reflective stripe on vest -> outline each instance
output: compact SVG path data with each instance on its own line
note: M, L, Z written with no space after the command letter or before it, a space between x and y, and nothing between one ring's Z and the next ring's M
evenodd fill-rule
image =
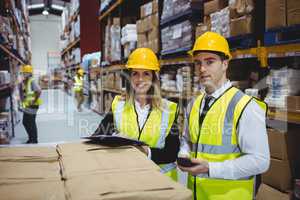
M23 107L26 108L30 107L31 106L37 106L41 105L42 102L40 98L38 98L36 102L33 105L32 103L35 98L35 94L36 96L35 91L32 90L32 84L33 78L29 78L26 83L25 88L25 97L22 103Z
M204 118L200 130L199 123L200 110L204 94L197 97L192 107L189 118L190 145L192 150L190 156L207 160L209 162L222 162L240 157L242 153L239 148L237 134L237 128L238 122L243 111L252 98L246 95L236 88L231 87L213 103ZM209 200L213 199L250 200L253 194L253 179L247 180L221 180L207 178L207 175L200 175L195 178L190 176L188 180L188 186L192 189L194 189L194 179L196 179L196 191L197 199ZM199 133L200 134L199 141L197 141Z
M74 84L74 91L77 91L75 92L80 91L83 89L83 81L82 77L75 76L74 81L75 79Z
M151 111L145 123L143 128L140 133L137 117L135 110L134 105L124 101L121 96L116 96L112 103L112 109L114 120L115 125L119 133L126 136L130 138L139 139L149 145L149 147L160 148L164 148L165 144L165 140L168 135L175 120L177 108L177 104L163 99L164 108L168 109L161 110L154 108ZM177 167L174 163L164 165L160 165L161 171L165 173Z

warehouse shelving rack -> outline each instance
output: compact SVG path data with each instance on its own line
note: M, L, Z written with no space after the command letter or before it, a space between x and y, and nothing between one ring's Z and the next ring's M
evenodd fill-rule
M72 41L68 44L66 48L61 51L61 59L64 60L64 57L71 53L73 49L79 47L81 51L80 59L82 62L82 58L85 54L94 52L99 51L100 47L99 48L100 38L100 26L98 22L97 16L97 12L99 7L99 1L92 1L87 3L83 0L79 0L79 8L69 18L69 20L64 29L64 33L70 31L72 27L71 24L79 19L77 18L80 17L80 36ZM61 66L61 70L64 74L65 80L63 80L64 84L65 91L71 95L70 89L71 90L73 79L77 70L80 66L81 62L78 63L71 63Z
M0 98L9 98L10 109L9 110L10 114L11 134L8 139L15 136L15 126L19 121L14 118L14 112L19 112L16 110L14 110L15 105L13 99L16 94L14 92L18 86L18 82L17 78L19 69L19 65L22 65L30 63L31 57L31 53L29 50L28 38L29 36L29 23L28 16L22 8L17 7L21 12L21 19L24 26L25 27L21 27L21 25L18 21L13 8L12 2L6 0L1 5L6 7L0 9L5 11L4 16L10 18L12 22L10 25L17 42L16 47L18 49L15 49L8 44L1 41L0 46L1 59L5 60L5 66L0 66L1 70L7 70L10 74L10 83L0 85ZM18 52L20 47L18 42L20 41L23 42L25 50L26 50L24 56L26 57L21 57Z
M257 60L257 63L260 67L260 78L268 74L269 70L268 63L273 59L279 59L289 57L299 56L300 49L300 45L299 41L293 43L279 44L271 46L265 46L264 43L265 30L264 17L259 19L261 20L255 20L255 26L259 27L255 31L254 36L256 40L256 44L254 47L243 49L234 49L232 52L234 62L235 61L252 62L253 60ZM268 113L269 120L271 119L293 123L300 124L300 112L296 111L289 111L285 110L278 111L271 108ZM173 56L164 56L160 59L160 63L162 66L162 68L167 68L179 66L188 65L192 63L191 58L185 53L180 53ZM119 0L109 7L103 14L99 16L100 23L112 13L119 9L125 1ZM190 99L194 94L190 96L185 96L183 97L180 93L163 91L162 94L165 98L175 99L184 101ZM109 66L103 67L103 65L97 74L99 78L105 72L113 71L119 68L119 70L124 69L124 60L121 64L114 64ZM258 7L254 12L260 16L264 13L264 3L261 1L255 1ZM161 25L173 22L177 18L182 18L186 15L191 14L187 12L185 13L181 13L180 15L172 17L172 19L162 20ZM104 91L118 94L122 94L122 91L111 89L106 88L102 88L98 91L102 95ZM160 1L160 6L162 5L162 1ZM175 52L169 52L172 53L177 53Z

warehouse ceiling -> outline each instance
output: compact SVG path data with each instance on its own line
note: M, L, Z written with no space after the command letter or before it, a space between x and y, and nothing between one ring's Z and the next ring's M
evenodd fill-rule
M43 10L45 15L45 11L48 11L49 14L57 15L60 16L62 12L63 7L65 7L69 2L70 4L70 0L27 0L28 5L29 15L38 15L43 14Z

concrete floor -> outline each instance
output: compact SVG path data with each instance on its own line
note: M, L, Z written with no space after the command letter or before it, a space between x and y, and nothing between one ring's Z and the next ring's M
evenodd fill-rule
M39 143L50 143L63 142L74 141L78 140L83 136L87 136L93 133L96 129L98 125L102 118L101 116L88 109L84 108L82 112L78 112L76 108L75 101L74 97L68 95L60 89L51 89L49 90L43 90L41 96L43 103L40 108L38 112L37 117L38 139ZM15 128L15 137L12 139L11 144L21 144L27 141L27 135L25 130L22 124L22 113L20 113L21 117L21 120Z

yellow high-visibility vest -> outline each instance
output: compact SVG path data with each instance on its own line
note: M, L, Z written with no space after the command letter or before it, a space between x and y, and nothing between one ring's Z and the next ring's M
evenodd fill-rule
M168 135L175 120L177 109L177 104L164 99L163 100L163 104L166 105L162 111L154 107L149 114L143 128L140 128L138 123L137 116L134 105L123 100L121 96L116 96L112 103L112 110L114 119L114 123L117 129L120 134L133 139L137 139L146 143L149 147L158 148L164 148L165 144L165 140ZM177 180L177 171L175 162L167 164L160 165L162 173L169 175L173 180Z
M83 89L83 78L78 76L75 76L74 81L74 89L73 87L74 91L75 92L81 92Z
M212 104L203 120L201 127L199 127L199 114L204 94L199 95L194 102L188 119L189 123L190 142L191 148L190 156L193 158L205 159L209 162L221 162L238 158L243 154L239 147L237 133L237 128L238 122L243 111L247 105L253 98L245 94L236 88L231 87ZM202 175L188 177L188 186L196 195L198 200L252 200L253 198L254 178L239 180L229 180L209 178L207 174L200 174ZM256 99L254 99L265 112L267 108L265 103Z
M33 92L31 85L32 85L33 78L29 78L26 83L25 86L25 94L24 94L25 96L24 101L23 99L22 104L23 108L29 108L31 106L38 106L42 104L42 100L40 98L36 99L38 100L34 102L32 101L36 98L36 94L34 90Z

